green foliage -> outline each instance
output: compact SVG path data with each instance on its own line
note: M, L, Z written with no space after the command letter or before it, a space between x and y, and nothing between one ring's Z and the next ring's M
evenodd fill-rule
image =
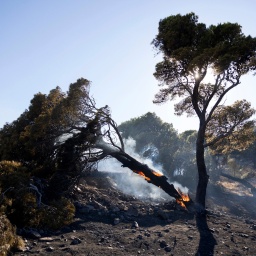
M95 143L102 124L111 125L108 106L97 109L94 100L89 95L90 82L82 78L69 85L69 89L65 94L58 86L47 94L38 93L33 97L27 110L16 120L0 129L0 193L1 211L5 213L12 223L18 226L27 226L56 229L71 222L75 209L72 203L68 201L69 193L79 176L90 165L87 155L88 149ZM93 157L97 157L97 153L93 152Z
M182 16L180 14L167 17L159 22L158 34L152 42L155 47L167 57L161 65L159 65L155 74L159 80L161 78L166 81L174 80L172 75L167 78L167 74L174 74L172 71L180 77L193 73L196 68L200 75L208 65L210 66L215 70L220 73L230 68L234 70L236 69L244 73L255 69L254 62L256 43L256 39L250 36L246 36L242 33L240 24L234 23L225 23L216 25L212 25L208 27L202 23L198 23L198 17L193 12ZM165 65L169 62L169 68ZM173 71L170 67L174 67Z
M27 185L29 182L29 178L30 176L28 172L28 169L21 164L21 163L13 161L1 161L0 164L0 184L2 189L5 190L11 187L18 189L22 188L22 185Z
M81 123L81 116L87 111L85 105L88 98L88 93L89 81L81 78L75 83L70 85L69 91L64 94L58 86L47 95L39 93L34 96L30 103L29 107L17 120L10 124L6 124L0 131L0 160L12 160L21 162L33 168L40 168L42 165L48 168L50 164L52 168L55 166L54 157L56 154L56 143L63 134L70 132L71 128ZM84 120L85 122L89 120Z
M245 100L240 101L236 101L233 105L229 106L218 106L213 114L208 126L206 134L207 145L211 146L212 153L217 154L226 154L231 152L235 150L241 151L247 149L251 144L255 142L255 135L254 131L255 127L254 125L254 121L249 119L255 114L255 110L251 108L251 104ZM217 138L221 138L216 141L214 140Z
M210 146L217 151L223 150L229 152L231 147L237 146L235 149L248 147L252 141L251 137L254 121L248 121L254 112L246 102L237 102L232 106L228 107L224 107L223 100L226 94L233 88L239 85L241 77L256 69L256 39L250 36L246 36L242 33L241 26L236 23L225 23L216 25L212 25L208 27L204 24L198 22L198 18L193 12L185 15L172 15L160 21L157 35L152 43L163 55L163 61L156 65L156 71L154 75L162 87L155 97L154 103L162 103L179 97L179 101L175 104L175 114L180 115L185 113L189 116L196 115L199 120L199 127L197 135L196 150L196 159L198 170L198 182L196 198L197 203L205 207L205 203L206 189L209 177L207 173L205 162L205 147ZM227 143L231 144L228 149ZM237 145L239 140L240 146Z
M122 134L123 138L131 137L136 140L136 151L140 153L146 157L150 157L152 159L157 163L161 163L166 172L171 176L174 169L173 160L174 162L173 155L177 148L177 144L178 136L176 131L171 124L164 123L162 120L153 113L149 113L146 114L137 118L134 118L129 121L122 123L118 128ZM156 155L154 151L158 151Z

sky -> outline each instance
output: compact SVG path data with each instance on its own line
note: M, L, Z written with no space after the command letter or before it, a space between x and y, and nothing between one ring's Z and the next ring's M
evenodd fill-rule
M217 0L213 1L193 0L174 1L170 0L54 0L22 0L1 0L0 7L0 128L7 122L12 122L29 107L30 101L36 93L40 92L46 94L56 86L60 86L63 91L67 91L70 84L82 77L91 81L91 94L95 99L98 107L107 105L111 107L112 118L119 124L132 118L143 115L148 112L154 112L165 122L172 123L174 128L180 132L190 129L198 129L198 118L179 117L174 115L173 102L158 106L152 103L155 94L159 89L158 82L153 75L156 63L161 62L161 56L157 55L151 43L158 32L158 24L160 20L171 15L193 13L199 16L199 21L208 25L226 22L236 22L240 24L245 35L256 37L256 0ZM238 99L248 99L256 109L255 95L256 91L256 77L251 75L242 79L242 84L229 93L225 100L231 103Z

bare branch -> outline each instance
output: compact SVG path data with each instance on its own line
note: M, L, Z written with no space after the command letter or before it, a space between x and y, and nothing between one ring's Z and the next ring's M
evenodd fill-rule
M2 202L4 198L6 193L9 191L14 189L14 187L10 187L4 191L1 195L0 200L0 204Z

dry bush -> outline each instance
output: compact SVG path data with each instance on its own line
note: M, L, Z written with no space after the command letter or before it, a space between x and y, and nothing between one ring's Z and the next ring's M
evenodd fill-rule
M75 213L75 207L72 202L65 198L61 198L60 200L51 202L50 206L45 207L41 208L38 212L39 219L40 221L39 226L53 230L55 230L63 227L72 223Z
M12 225L5 215L0 213L0 256L4 256L8 254L11 250L19 250L24 248L25 246L24 242L20 237L16 235L16 230Z
M19 163L12 161L1 161L0 166L0 212L4 213L13 224L19 227L31 227L49 229L57 229L69 224L72 222L75 212L75 207L68 199L62 198L58 200L49 202L45 205L38 200L38 192L32 189L30 183L30 174L26 168L25 168Z

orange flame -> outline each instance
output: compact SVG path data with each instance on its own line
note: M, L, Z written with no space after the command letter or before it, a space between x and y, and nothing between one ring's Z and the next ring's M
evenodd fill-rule
M144 180L150 181L150 177L149 179L147 176L146 177L144 173L140 171L134 170L134 172L138 174L144 178L146 179Z
M145 180L150 181L151 179L145 175L142 171L133 170L133 171L143 177ZM160 173L152 170L152 173L156 176L160 177L164 175Z
M152 170L152 173L156 176L160 177L164 175L163 174Z
M190 200L190 198L188 194L186 194L182 193L180 189L177 189L177 190L181 197L180 199L176 199L176 202L184 208L187 209L184 203L185 202L189 202Z

